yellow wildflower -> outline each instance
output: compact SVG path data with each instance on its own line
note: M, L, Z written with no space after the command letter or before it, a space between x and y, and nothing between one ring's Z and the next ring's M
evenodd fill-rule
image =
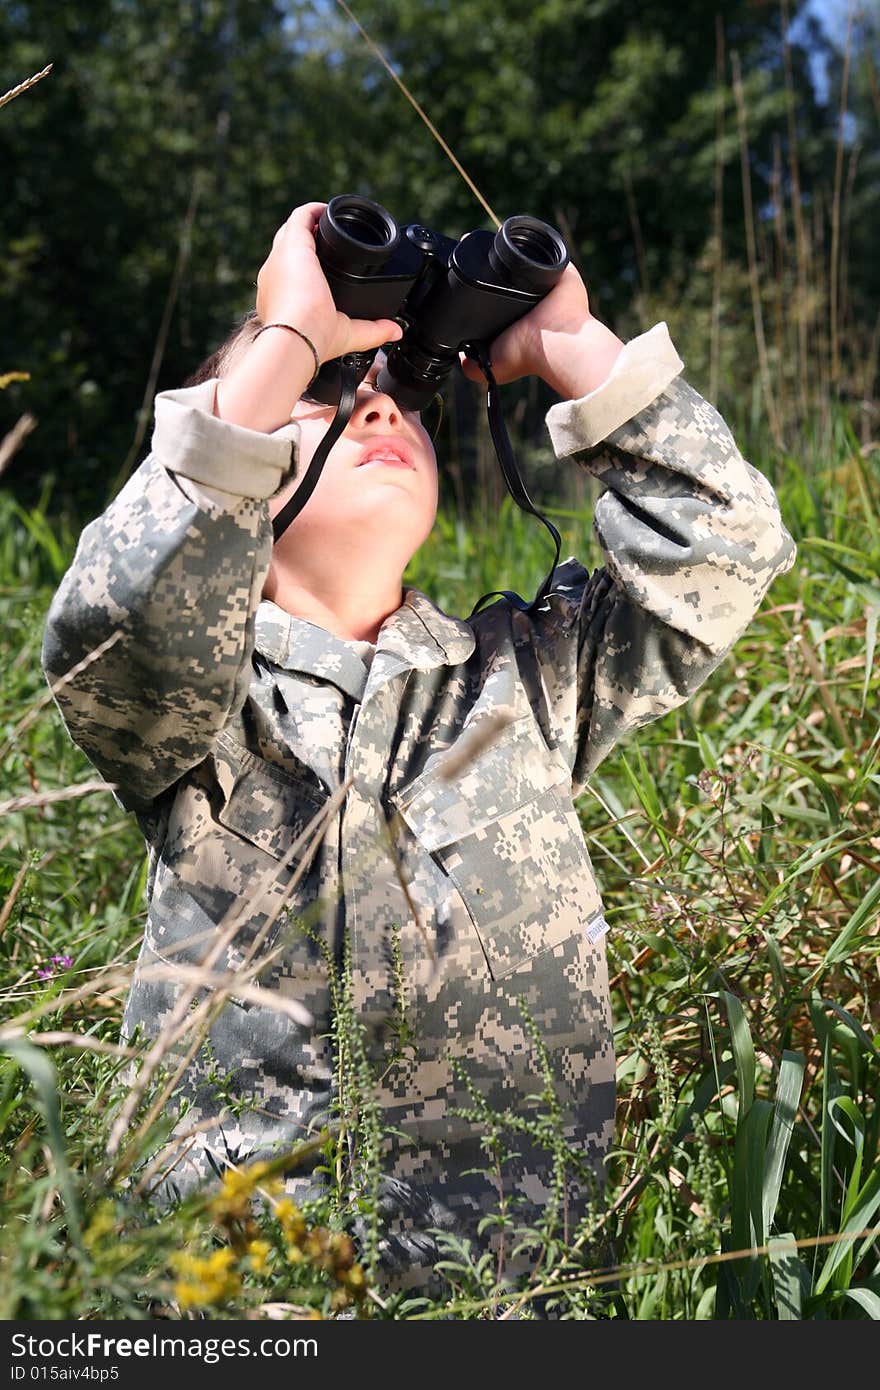
M99 1244L106 1235L115 1230L116 1224L112 1202L105 1198L98 1205L92 1218L83 1235L83 1243L88 1250L92 1250L95 1245Z
M338 1270L336 1276L338 1281L346 1286L357 1296L366 1290L366 1277L361 1264L353 1264L350 1268Z
M276 1203L274 1209L274 1214L282 1229L283 1234L288 1242L295 1245L301 1242L306 1233L306 1223L301 1211L289 1197L285 1196Z
M234 1267L236 1258L234 1253L229 1247L224 1247L203 1258L182 1252L172 1257L172 1265L180 1276L175 1286L175 1296L182 1307L219 1304L232 1298L240 1291L241 1277Z
M250 1241L247 1248L247 1252L251 1262L251 1267L255 1272L260 1273L264 1271L271 1248L270 1243L264 1239L256 1239Z
M336 1232L330 1238L330 1249L334 1258L335 1272L338 1276L340 1272L350 1269L354 1263L355 1257L355 1250L353 1242L347 1234Z
M251 1200L255 1190L259 1186L269 1193L277 1192L281 1185L279 1178L266 1178L270 1165L264 1161L259 1161L246 1169L228 1168L223 1175L220 1192L211 1200L211 1212L216 1220L245 1220L249 1214Z

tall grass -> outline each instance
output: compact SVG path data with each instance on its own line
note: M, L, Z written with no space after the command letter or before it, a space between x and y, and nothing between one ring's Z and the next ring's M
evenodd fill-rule
M876 652L880 593L880 456L873 441L880 326L861 323L847 294L846 232L857 154L844 144L845 80L833 187L803 198L789 52L785 51L787 146L778 145L771 216L750 214L749 87L718 26L717 67L734 75L733 109L718 108L715 234L688 285L641 286L633 321L667 317L693 377L753 439L755 462L771 475L800 548L798 567L778 582L738 646L688 706L643 731L608 759L579 805L583 831L605 890L618 1066L618 1118L607 1193L567 1244L547 1227L535 1276L515 1292L497 1286L493 1261L450 1240L443 1256L447 1293L429 1303L381 1296L368 1277L379 1214L370 1201L383 1130L354 1016L340 992L336 1044L350 1077L334 1128L316 1139L328 1177L327 1194L299 1213L279 1193L274 1169L231 1172L219 1192L194 1195L170 1210L152 1192L161 1165L137 1166L169 1139L175 1115L162 1101L171 1073L160 1064L146 1085L123 1152L107 1158L130 1089L123 1073L146 1052L118 1045L122 1006L144 923L145 863L141 838L69 740L45 692L38 659L43 616L75 542L44 500L29 514L0 494L0 771L0 1211L0 1314L3 1318L257 1316L528 1317L537 1309L566 1317L836 1319L880 1317L880 1164L878 1160L880 841ZM495 495L478 498L469 520L447 511L407 577L451 612L467 613L479 595L503 586L533 594L551 559L546 534ZM749 245L746 266L727 259L721 239L724 164L739 153ZM596 564L587 507L555 513L568 552ZM517 1117L482 1115L488 1160L502 1176ZM348 1237L353 1194L368 1218L358 1253ZM353 1136L359 1163L348 1170L341 1133ZM636 229L636 191L627 189Z
M71 743L44 693L37 657L44 610L73 546L40 509L27 516L5 500L0 561L4 677L0 718L3 803L0 830L0 983L5 1051L0 1067L0 1122L3 1138L0 1316L11 1317L236 1315L247 1310L294 1317L353 1306L374 1316L527 1316L534 1305L567 1316L642 1318L847 1318L880 1314L879 1224L877 990L880 834L875 646L880 597L876 453L865 455L841 420L834 455L780 461L777 481L785 517L800 541L799 565L776 584L748 633L691 704L631 739L603 766L578 808L607 903L619 1087L617 1134L607 1198L568 1246L551 1239L536 1279L514 1299L495 1288L493 1263L452 1244L445 1254L448 1296L425 1306L365 1291L346 1233L350 1181L333 1134L324 1135L331 1192L299 1216L281 1203L270 1172L238 1176L236 1193L193 1197L171 1212L156 1205L149 1183L129 1177L137 1156L159 1150L173 1123L166 1107L144 1122L165 1078L161 1068L146 1090L125 1164L108 1164L108 1138L126 1093L118 1035L121 1007L143 924L144 857L139 836ZM504 582L531 593L549 561L541 528L505 505L491 530L445 515L407 577L451 611L467 612L477 595ZM371 1077L361 1068L357 1115L339 1115L339 1125L371 1126L368 1155L381 1148L381 1115L368 1107ZM588 512L559 517L567 550L594 563ZM347 1019L348 1065L357 1068L356 1019ZM67 788L84 794L53 801L47 793ZM502 1176L505 1134L495 1134Z

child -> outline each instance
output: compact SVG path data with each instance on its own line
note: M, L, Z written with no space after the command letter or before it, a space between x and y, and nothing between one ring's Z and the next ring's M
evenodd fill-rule
M332 1120L339 1078L331 1029L342 997L358 1024L388 1136L380 1156L386 1287L424 1286L437 1255L433 1226L471 1238L502 1192L516 1221L534 1226L553 1195L553 1155L527 1133L514 1134L516 1156L493 1176L478 1125L455 1112L476 1103L526 1119L543 1114L541 1069L523 1006L547 1046L564 1136L580 1157L559 1216L571 1229L601 1172L613 1131L614 1065L601 903L573 801L619 737L683 703L727 653L795 552L768 481L743 460L719 414L685 383L664 323L625 345L591 315L584 283L571 266L551 293L492 345L499 382L536 372L561 396L546 418L557 458L572 457L605 486L594 521L606 564L591 576L574 557L558 566L549 598L529 616L502 598L464 622L401 583L405 566L434 525L437 464L423 425L367 379L313 496L273 549L271 519L295 489L333 413L306 395L319 363L398 338L396 323L352 321L336 310L314 249L322 203L299 206L279 231L259 277L255 321L218 355L216 376L157 398L152 453L105 513L87 528L49 614L43 656L53 682L107 643L56 695L70 732L142 825L150 852L149 919L138 967L164 962L167 970L135 975L123 1031L172 1032L198 988L191 967L239 972L180 1082L190 1106L179 1127L202 1126L167 1180L180 1191L230 1164L285 1152ZM299 1198L316 1190L307 1166L290 1169L287 1191ZM178 1049L193 1050L184 1015Z

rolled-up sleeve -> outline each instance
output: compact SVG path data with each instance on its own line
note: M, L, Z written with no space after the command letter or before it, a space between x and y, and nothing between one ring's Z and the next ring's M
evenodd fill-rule
M149 456L102 515L84 529L73 561L50 606L43 641L43 666L70 734L105 778L116 785L118 798L126 808L146 813L154 800L207 754L215 735L243 705L249 685L255 616L273 551L268 499L294 471L299 428L294 423L271 436L240 428L212 415L215 381L157 396L155 429Z
M556 736L568 755L577 791L622 736L685 702L718 664L747 627L774 578L792 566L796 552L769 481L743 458L720 413L683 380L664 324L624 348L608 381L589 397L552 407L547 420L557 457L571 456L606 488L595 506L594 529L606 563L591 575L573 557L557 568L550 596L535 621L535 637ZM655 385L654 398L626 414ZM616 420L600 441L595 433Z

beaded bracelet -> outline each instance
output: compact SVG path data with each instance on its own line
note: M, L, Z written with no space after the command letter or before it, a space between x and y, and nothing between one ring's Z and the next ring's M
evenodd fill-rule
M315 346L305 333L292 325L281 322L271 322L260 327L254 336L254 340L267 329L279 327L287 330L295 334L304 341L311 351L315 362L315 373L307 385L311 386L321 370L321 362Z

